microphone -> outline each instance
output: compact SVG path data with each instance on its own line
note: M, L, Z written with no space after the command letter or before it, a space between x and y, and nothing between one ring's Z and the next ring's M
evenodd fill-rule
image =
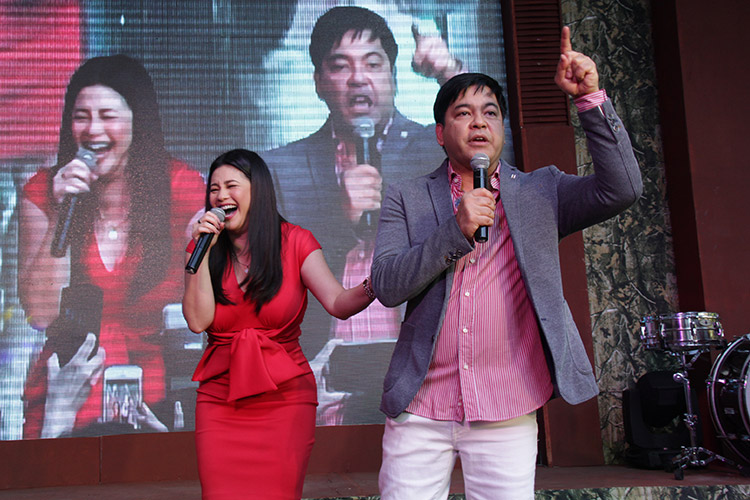
M473 169L474 189L481 188L489 189L488 174L488 170L490 162L490 158L485 153L478 153L473 156L470 162L472 169ZM489 229L487 226L481 226L475 231L474 240L477 242L483 243L487 241Z
M58 221L55 232L50 251L52 256L59 258L65 256L70 242L70 234L75 218L75 214L77 207L86 193L79 194L67 194L63 200L59 212ZM74 158L84 162L89 169L93 170L97 167L95 154L91 151L80 146Z
M372 161L373 159L370 152L370 140L375 134L375 127L373 119L369 117L358 117L353 120L354 135L360 139L357 145L357 164L360 165L364 164L373 165ZM373 226L378 217L378 211L367 211L362 214L362 218L360 225L367 231Z
M186 271L191 274L195 274L201 263L208 249L212 239L214 237L214 233L201 233L199 238L185 268ZM220 222L224 221L226 215L223 209L214 206L210 211L218 217Z

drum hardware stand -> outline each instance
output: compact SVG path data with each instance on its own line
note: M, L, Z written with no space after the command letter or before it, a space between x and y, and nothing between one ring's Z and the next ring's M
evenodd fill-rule
M673 375L674 381L683 384L686 406L686 412L683 418L690 435L690 447L683 446L680 454L673 458L672 463L675 480L684 480L684 470L689 466L695 466L702 467L713 461L718 460L728 465L736 468L744 475L748 474L747 468L731 460L705 448L697 446L697 423L698 415L694 413L690 383L687 372L698 358L707 349L701 349L687 362L685 352L679 353L682 370Z

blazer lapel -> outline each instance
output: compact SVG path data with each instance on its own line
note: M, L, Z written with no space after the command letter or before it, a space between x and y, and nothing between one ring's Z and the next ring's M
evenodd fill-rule
M306 148L306 159L309 177L318 202L316 206L323 207L330 202L331 194L339 191L338 182L335 169L335 142L332 137L332 128L330 118L316 133L309 138L309 147Z
M435 217L436 224L435 229L439 225L455 217L448 176L448 160L446 159L441 166L427 177L427 188ZM445 271L445 286L443 306L444 311L452 286L455 267L455 263L452 263ZM426 230L431 231L432 227Z
M520 186L520 176L517 170L504 162L500 162L500 198L508 225L512 240L514 243L514 248L519 264L522 268L524 263L523 246L521 243L522 234L521 221L521 213L519 192Z
M385 184L395 183L396 179L411 178L417 175L409 171L404 171L404 166L409 165L412 161L416 162L420 161L420 158L405 158L404 156L406 147L409 143L410 137L407 129L408 121L397 111L383 144L381 162L381 174Z
M436 219L436 225L441 224L450 218L455 217L448 178L448 160L446 159L441 166L427 177L427 187Z

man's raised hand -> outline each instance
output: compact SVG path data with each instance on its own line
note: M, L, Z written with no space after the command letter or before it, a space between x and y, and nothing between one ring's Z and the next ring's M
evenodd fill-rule
M562 91L575 98L584 95L595 92L599 90L599 79L596 65L591 58L581 53L573 51L570 36L570 30L567 26L563 28L561 36L561 53L555 77L555 82Z

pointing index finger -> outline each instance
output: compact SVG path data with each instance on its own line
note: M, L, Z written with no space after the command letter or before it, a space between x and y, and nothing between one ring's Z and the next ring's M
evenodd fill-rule
M562 54L572 51L572 46L570 36L570 29L568 26L564 26L562 30L561 37L561 44L560 49Z
M422 37L422 36L419 31L419 27L414 23L412 23L411 27L411 31L414 39L415 41L419 41Z

